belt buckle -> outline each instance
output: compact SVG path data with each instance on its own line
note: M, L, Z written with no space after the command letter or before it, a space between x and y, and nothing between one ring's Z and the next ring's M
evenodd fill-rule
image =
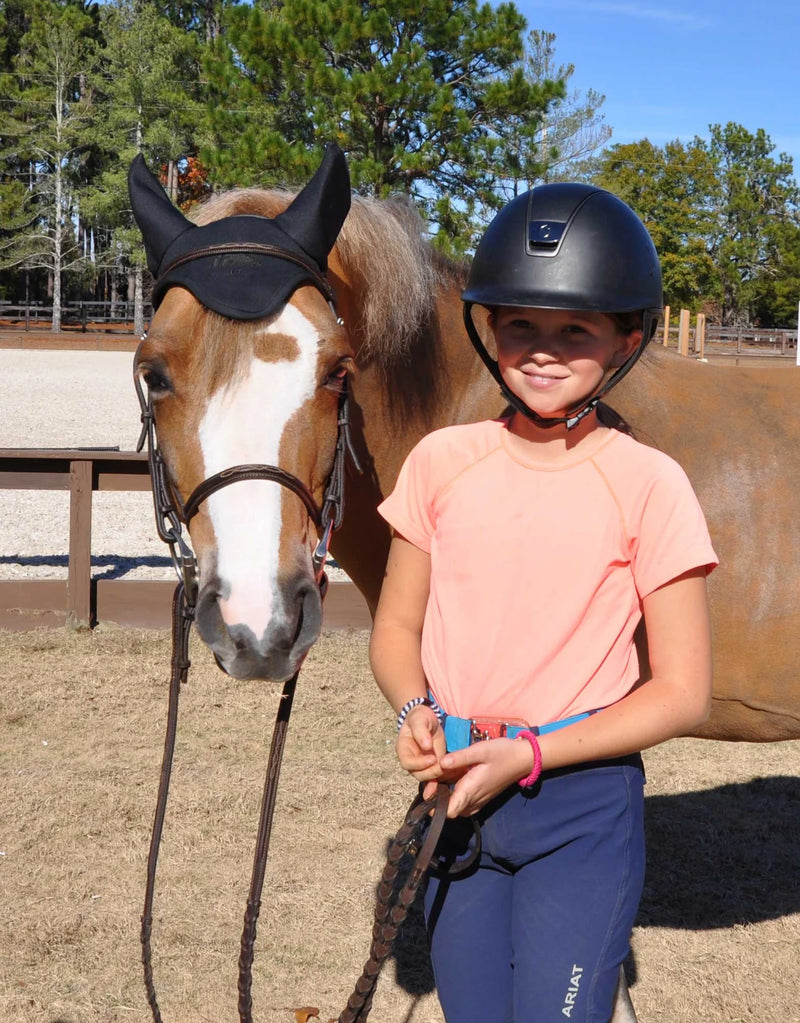
M470 720L470 745L476 742L504 737L507 735L509 726L524 728L528 727L525 721L517 719L475 718Z

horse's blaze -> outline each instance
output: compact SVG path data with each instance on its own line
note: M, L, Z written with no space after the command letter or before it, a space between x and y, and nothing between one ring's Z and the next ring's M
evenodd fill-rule
M265 658L273 646L278 656L291 657L298 643L306 641L308 620L319 619L318 595L310 593L309 529L300 541L290 545L292 564L286 565L287 547L281 544L285 516L294 521L298 509L286 510L297 498L275 482L243 481L212 494L206 503L216 548L214 578L200 579L206 598L210 587L218 605L219 621L203 623L203 618L216 614L207 598L198 607L198 623L228 671L238 675L236 660ZM281 465L281 443L288 423L314 395L317 384L317 363L320 335L311 321L293 305L288 305L263 331L281 341L278 350L295 356L266 361L254 355L245 372L236 380L229 380L210 397L198 431L204 479L235 465L255 463ZM315 638L319 621L302 654ZM282 466L292 472L298 467Z

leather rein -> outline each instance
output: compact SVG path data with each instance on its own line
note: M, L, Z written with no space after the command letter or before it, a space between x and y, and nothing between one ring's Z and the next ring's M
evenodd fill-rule
M147 864L147 877L140 935L145 986L154 1023L163 1023L153 979L151 944L152 920L157 864L166 810L177 729L179 694L190 669L189 638L195 614L198 591L197 561L183 531L208 497L239 481L262 480L276 483L297 495L321 536L311 558L315 577L323 599L328 585L324 569L332 533L343 519L345 470L348 457L358 472L362 471L350 437L348 381L344 380L338 408L336 445L333 463L320 507L302 480L278 466L263 464L236 465L202 481L183 503L171 483L157 437L152 399L136 374L134 381L141 410L142 428L136 451L147 445L158 535L167 545L179 580L172 601L172 646L167 723L157 800ZM370 957L338 1023L362 1023L368 1016L378 975L432 857L445 819L449 789L440 784L433 800L415 800L390 848L377 899ZM284 684L273 731L262 798L255 851L240 946L238 990L239 1023L252 1023L252 970L257 925L284 746L299 670ZM415 850L416 864L404 886L395 895L394 883L403 854ZM431 819L424 842L419 838Z

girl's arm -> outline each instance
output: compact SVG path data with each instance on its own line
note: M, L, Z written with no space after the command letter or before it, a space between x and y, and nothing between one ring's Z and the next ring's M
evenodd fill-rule
M396 713L412 698L427 696L427 683L421 661L421 634L430 585L430 555L396 534L390 548L385 576L375 616L370 643L370 662L377 684ZM429 707L419 706L409 713L397 738L397 752L401 765L420 781L439 775L438 759L445 751L444 736L435 713Z
M644 598L643 605L652 677L617 703L590 718L540 737L543 770L633 753L690 731L705 720L710 712L712 681L711 641L705 569L699 568L676 578ZM517 740L496 740L477 744L444 757L441 764L447 774L475 765L457 782L447 812L452 816L475 813L508 784L508 774L515 770L517 779L524 777L532 767L533 755L528 743Z

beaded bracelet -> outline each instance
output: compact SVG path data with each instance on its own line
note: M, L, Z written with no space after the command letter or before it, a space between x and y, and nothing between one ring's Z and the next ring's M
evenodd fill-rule
M533 766L530 774L518 781L518 785L523 788L527 788L533 786L540 776L542 769L542 759L541 752L537 737L534 733L528 730L523 730L517 734L516 739L522 739L526 740L530 743L533 753Z
M405 703L398 714L397 723L397 731L399 732L409 712L417 706L426 706L433 710L441 724L444 716L444 712L437 702L431 698L418 696L411 699Z

